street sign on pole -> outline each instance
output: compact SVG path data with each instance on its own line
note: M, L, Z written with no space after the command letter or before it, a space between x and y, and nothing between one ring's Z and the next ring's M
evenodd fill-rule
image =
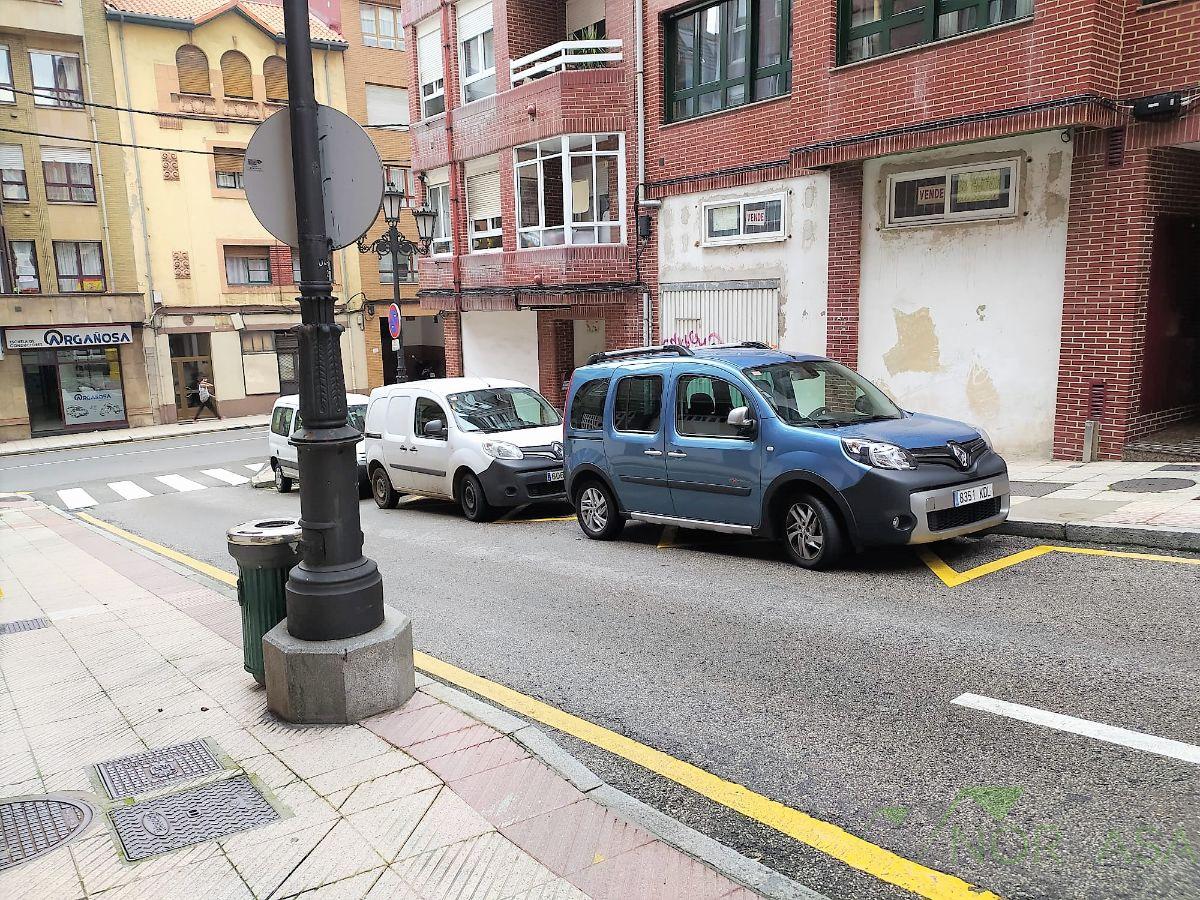
M394 339L399 339L401 335L401 312L399 307L396 303L392 303L389 308L388 315L388 324L390 336Z
M369 136L352 118L328 106L318 105L317 117L326 231L334 250L353 244L367 231L378 216L384 187L381 159ZM281 109L257 127L247 146L243 171L246 196L253 212L265 229L282 242L294 248L299 245L296 221L296 202L292 160L289 109Z

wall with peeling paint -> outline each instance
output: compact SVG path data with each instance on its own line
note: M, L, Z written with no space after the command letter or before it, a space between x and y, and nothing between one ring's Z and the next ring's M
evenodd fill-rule
M859 369L906 408L968 421L987 428L1000 450L1014 457L1049 458L1052 447L1058 369L1072 147L1055 131L867 161L864 170L859 342ZM1019 204L1016 218L962 223L885 228L887 176L896 172L1006 158L1022 153L1025 161L1019 177Z
M659 283L712 282L767 279L780 280L779 343L783 349L820 354L825 353L828 245L829 183L825 173L730 189L689 194L664 200L658 218L659 240ZM702 205L714 201L765 196L786 192L786 240L717 247L702 247ZM770 340L767 335L755 339Z

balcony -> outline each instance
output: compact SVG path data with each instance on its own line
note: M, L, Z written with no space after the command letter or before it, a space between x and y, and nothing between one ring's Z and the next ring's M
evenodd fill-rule
M510 62L512 86L516 87L525 81L543 77L552 73L583 69L605 68L612 64L619 64L623 61L622 40L567 40L561 41Z
M278 110L286 107L286 102L260 101L250 99L170 92L168 104L161 111L162 116L173 116L178 115L185 118L189 116L218 117L243 119L250 123L262 121Z

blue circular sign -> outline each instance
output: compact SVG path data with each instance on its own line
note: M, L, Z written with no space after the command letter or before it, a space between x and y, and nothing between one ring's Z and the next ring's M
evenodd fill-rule
M401 334L401 313L399 307L394 303L389 306L388 316L389 334L394 339L398 339Z

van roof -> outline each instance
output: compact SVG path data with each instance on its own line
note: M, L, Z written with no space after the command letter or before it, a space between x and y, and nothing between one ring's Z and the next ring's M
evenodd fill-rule
M512 380L496 378L464 377L453 377L412 381L375 388L371 393L372 398L389 395L415 388L427 391L441 397L454 393L500 387L528 387L528 385Z
M598 361L581 368L594 369L610 369L623 366L631 367L662 362L678 362L695 359L724 364L737 369L758 365L762 366L790 362L802 362L827 359L817 354L796 353L767 348L745 347L729 347L711 348L697 347L685 355L666 352L649 352L644 355L627 356Z
M299 403L299 398L298 394L291 394L289 395L281 395L275 402L274 406L287 406L298 407ZM355 393L346 393L347 401L348 405L358 405L368 403L369 399L366 395Z

